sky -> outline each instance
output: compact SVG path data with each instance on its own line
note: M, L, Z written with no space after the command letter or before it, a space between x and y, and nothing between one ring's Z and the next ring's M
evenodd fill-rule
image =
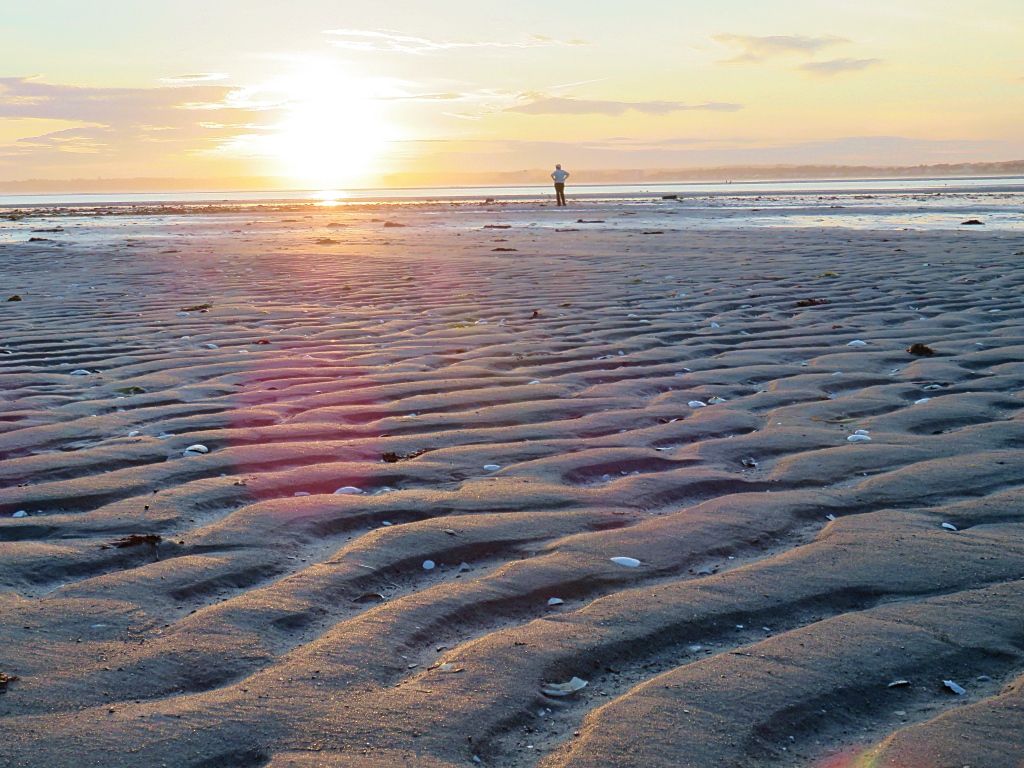
M549 168L558 161L571 170L691 168L730 165L812 164L899 165L1024 159L1024 6L1020 0L639 0L623 3L610 0L278 0L0 0L0 180L174 178L221 180L227 185L250 176L297 188L456 183L489 174Z

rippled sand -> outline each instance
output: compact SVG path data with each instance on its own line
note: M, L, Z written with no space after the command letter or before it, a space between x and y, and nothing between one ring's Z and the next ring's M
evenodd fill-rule
M629 204L594 204L585 210L424 206L221 213L212 216L25 220L8 226L64 229L0 247L1 290L24 300L0 303L0 673L15 677L0 695L0 766L166 766L177 768L456 766L831 766L1021 768L1024 751L1024 233L977 230L932 233L813 230L676 231L631 224ZM578 677L589 685L566 697L545 696L541 688ZM934 356L909 355L913 343L930 345Z

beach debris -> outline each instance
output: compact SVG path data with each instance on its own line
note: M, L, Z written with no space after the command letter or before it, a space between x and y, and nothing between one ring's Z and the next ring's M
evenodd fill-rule
M931 356L936 354L934 349L922 343L916 343L907 349L907 352L912 355L919 356Z
M535 380L528 382L528 385L539 385L541 382L538 380Z
M858 430L853 434L860 435L868 435L871 433L867 430L865 430L861 429L863 430Z
M957 532L960 530L956 526L947 522L942 523L942 528L953 532Z
M27 517L28 515L27 511L23 510L20 510L13 513L12 518L19 519Z
M547 605L552 606L563 605L565 600L555 597L553 597L548 600Z
M11 296L5 301L10 302L19 302L23 301L22 297L20 295L16 294Z
M944 686L957 695L961 696L966 694L968 692L964 688L955 682L951 680L944 680L943 683Z
M517 252L517 248L501 247L497 247L493 249L492 248L492 252Z
M362 489L352 486L346 486L336 490L333 495L359 495L365 493Z
M821 298L823 299L807 299L798 301L795 305L799 308L803 308L827 305L831 302L827 299Z
M0 673L0 693L6 692L7 687L10 683L15 682L21 679L17 676L9 675L5 673Z
M431 560L427 560L422 563L422 568L427 571L433 570L436 566L435 562Z
M502 230L511 229L511 225L505 224L487 224L489 225L484 225L483 229L498 229Z
M451 663L442 663L430 668L431 670L449 674L457 674L463 672L464 668Z
M825 517L830 521L834 521L838 518L833 514L829 514Z
M829 278L837 278L841 275L834 271L828 271L823 273L816 276L816 279Z
M641 234L648 235L664 235L665 233L664 231L658 230L654 230L650 231L645 231Z
M383 594L369 592L353 599L352 602L361 604L386 602L386 598Z
M707 403L701 402L703 401L694 400L687 403L690 408L700 408L707 407Z
M541 691L543 694L551 697L565 697L573 694L581 690L587 686L590 682L574 676L569 682L557 684L546 684L542 686Z
M930 384L922 387L923 391L938 391L944 388L941 384Z
M144 394L146 392L143 388L135 386L130 386L116 389L115 392L125 395L129 396L134 395Z
M890 688L905 687L911 685L910 680L900 679L889 683L887 687Z
M191 446L190 446L183 452L183 456L190 457L208 454L209 452L209 448L201 444L196 444Z
M162 541L162 536L154 534L141 535L139 534L133 534L117 539L102 548L114 547L120 549L132 548L137 546L148 545L155 549Z
M961 226L983 226L984 224L983 222L977 219L971 219L961 223Z
M539 310L534 310L532 314L530 319L537 319L541 317L541 314Z
M741 463L744 467L751 468L757 468L760 464L753 458L746 458L741 461Z
M859 442L870 442L871 438L867 435L855 434L848 437L847 440L852 443Z
M205 303L203 304L196 305L186 308L182 308L181 312L205 312L213 308L214 305L211 303Z
M719 328L722 326L716 322L712 322L710 327L715 328Z
M709 399L708 402L710 404L720 404L728 401L724 398L716 396Z
M73 371L68 375L77 376L86 376L91 375L90 371L83 369L78 369Z
M922 405L927 403L931 401L931 398L923 398L918 400L913 404L918 405Z
M628 557L613 557L610 561L622 566L634 568L641 566L641 561Z
M314 241L314 244L319 245L330 245L337 244L338 241L327 237L322 237L324 238L319 238Z
M383 224L385 228L399 228L404 227L407 225L397 222L387 221Z
M667 195L663 195L661 199L664 200L677 200L679 195L675 194L669 194Z
M501 465L489 464L488 465L484 465L484 469L492 472L501 470Z
M204 345L204 346L209 349L217 349L220 347L216 344L212 343L208 343Z
M860 340L855 340L848 343L847 346L852 347L864 347L868 346L867 342Z
M261 339L256 341L252 344L259 345L269 345L271 342L267 339Z

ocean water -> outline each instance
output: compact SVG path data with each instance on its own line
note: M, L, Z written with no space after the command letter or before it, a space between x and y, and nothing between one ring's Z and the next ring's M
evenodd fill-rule
M410 206L437 213L435 226L465 228L480 227L482 219L499 220L521 227L564 230L584 220L588 229L630 230L639 228L669 231L748 228L835 228L933 231L963 229L965 221L978 220L983 225L965 227L977 231L1024 230L1024 178L784 182L570 187L570 207L554 209L552 190L546 187L372 190L345 193L243 193L24 196L0 197L0 243L23 242L35 236L51 240L101 241L124 236L145 237L165 234L187 224L195 227L197 214L220 214L210 229L225 226L225 217L250 220L264 212L280 220L286 211L345 209L370 205L395 210ZM64 232L44 232L63 226ZM466 215L444 215L458 210Z

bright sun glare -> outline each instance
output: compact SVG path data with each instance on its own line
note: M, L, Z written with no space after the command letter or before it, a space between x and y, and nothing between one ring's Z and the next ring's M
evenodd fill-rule
M391 128L383 119L370 82L348 75L329 65L310 66L295 76L273 83L273 90L281 92L286 100L287 115L262 142L264 152L279 162L285 174L319 189L336 189L357 183L375 169L375 163L388 141L393 138Z

